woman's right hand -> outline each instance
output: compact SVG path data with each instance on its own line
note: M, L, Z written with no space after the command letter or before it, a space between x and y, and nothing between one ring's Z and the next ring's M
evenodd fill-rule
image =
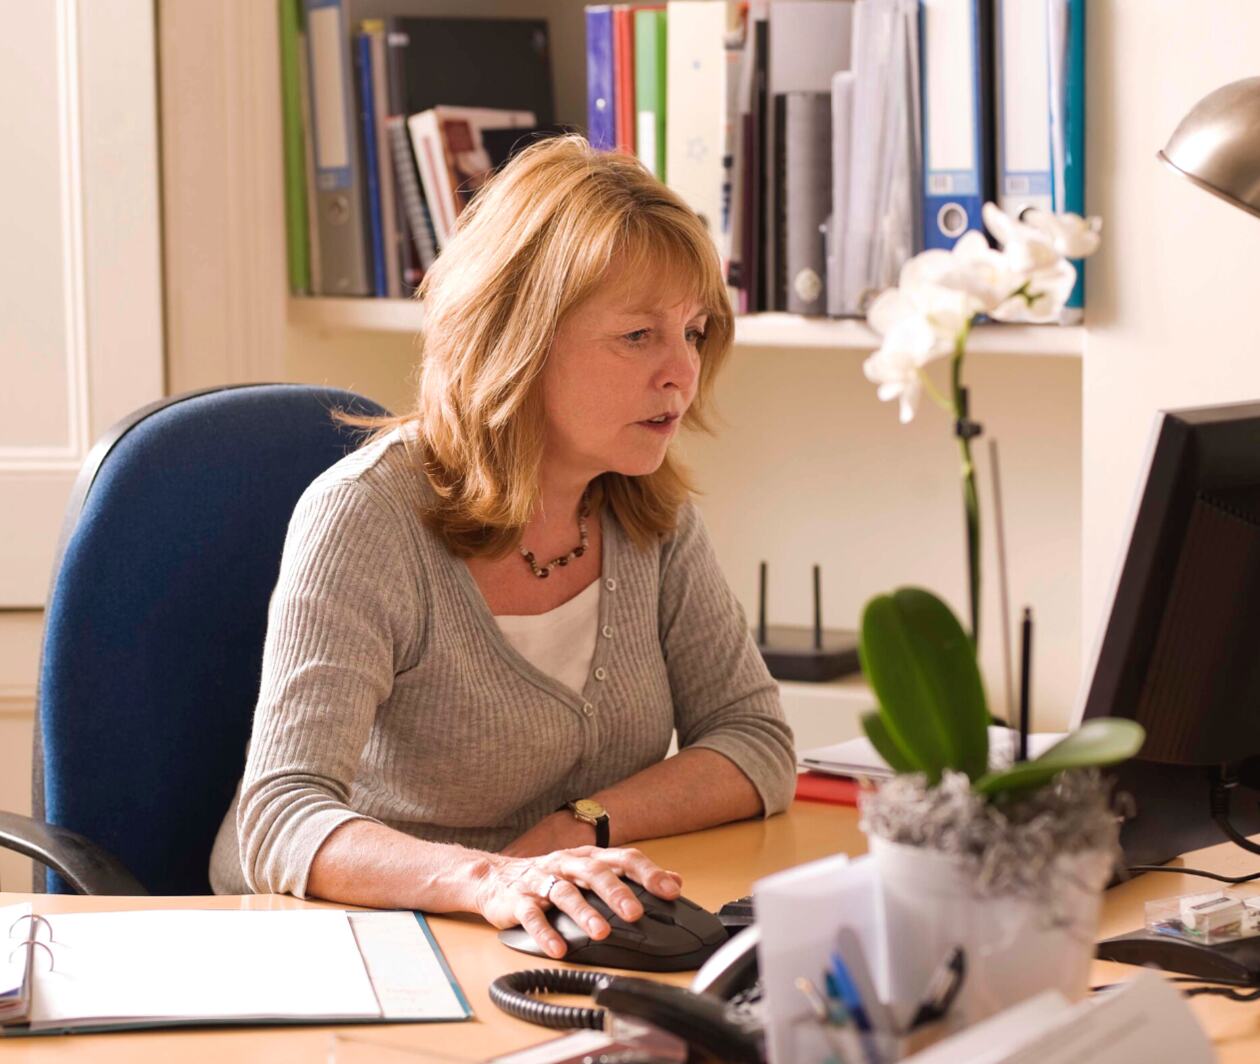
M674 899L681 893L681 880L675 873L666 872L635 848L583 846L556 851L541 856L516 858L492 854L488 870L476 887L475 900L477 911L496 928L522 925L550 957L562 958L567 947L543 913L553 906L566 913L595 939L605 938L611 930L606 920L582 897L581 888L591 888L612 910L631 922L643 916L642 906L620 877L633 879L661 898Z

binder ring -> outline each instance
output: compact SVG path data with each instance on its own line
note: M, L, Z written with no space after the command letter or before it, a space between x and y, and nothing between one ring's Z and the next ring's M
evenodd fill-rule
M49 972L55 971L55 956L49 945L42 940L34 939L28 939L12 949L8 956L10 960L17 951L24 947L28 948L37 946L45 950L48 954L50 963Z
M48 929L48 942L54 942L53 933L51 925L42 915L33 913L20 915L10 926L7 933L10 938L14 928L23 920L30 920L32 923L32 934L38 934L34 926L41 924ZM28 941L38 941L35 937Z

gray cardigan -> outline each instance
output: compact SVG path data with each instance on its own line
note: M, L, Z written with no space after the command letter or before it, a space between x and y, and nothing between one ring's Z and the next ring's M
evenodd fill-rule
M533 667L504 640L470 572L419 519L424 489L397 431L339 461L306 489L290 521L278 582L271 599L260 690L244 776L216 840L209 871L217 893L274 892L304 896L310 863L326 837L346 820L371 819L419 838L496 851L570 798L592 794L664 758L676 728L679 748L711 748L732 760L756 786L767 814L782 811L791 799L795 778L792 740L775 685L759 656L737 600L724 580L695 504L684 505L676 531L646 552L635 547L605 507L602 517L603 544L598 643L581 695Z

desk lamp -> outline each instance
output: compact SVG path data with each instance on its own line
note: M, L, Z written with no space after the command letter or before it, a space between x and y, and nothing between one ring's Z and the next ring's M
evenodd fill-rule
M1177 173L1198 186L1254 216L1260 217L1260 76L1240 80L1219 88L1198 102L1180 122L1164 149L1156 156Z

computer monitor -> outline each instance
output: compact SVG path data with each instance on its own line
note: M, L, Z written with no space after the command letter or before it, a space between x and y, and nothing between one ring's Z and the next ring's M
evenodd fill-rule
M1099 643L1082 715L1126 717L1142 724L1148 737L1138 757L1116 771L1118 788L1133 796L1137 814L1123 827L1122 840L1128 865L1162 863L1177 854L1229 838L1248 846L1245 835L1260 832L1260 648L1260 402L1159 412L1150 442L1144 487L1134 512L1127 551L1114 586L1108 621Z

